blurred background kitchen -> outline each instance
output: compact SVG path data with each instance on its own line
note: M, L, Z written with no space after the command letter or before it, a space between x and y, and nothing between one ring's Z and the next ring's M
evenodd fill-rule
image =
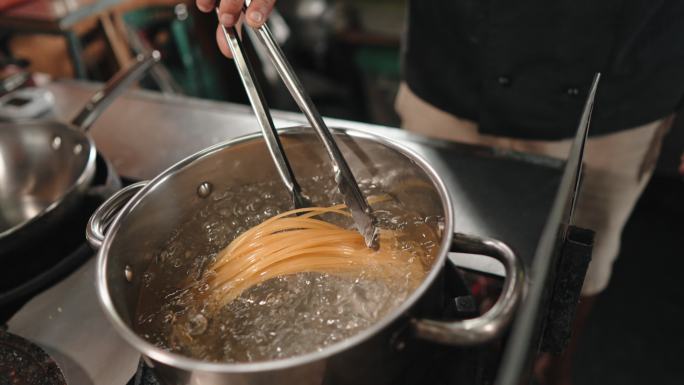
M162 53L163 69L143 83L142 87L199 98L246 103L246 96L231 62L221 57L214 41L215 15L200 13L192 3L160 0L101 0L36 1L4 0L0 18L1 44L4 65L15 63L32 72L47 74L53 79L74 78L97 81L107 80L115 71L131 62L133 55L154 48ZM399 54L405 2L392 0L312 1L288 1L278 5L278 13L270 21L274 33L324 115L397 126L398 119L393 109L393 101L399 80ZM272 108L289 110L296 107L279 82L273 68L257 63L264 87Z
M219 54L215 39L216 15L200 13L192 2L169 0L0 0L0 95L26 85L40 85L57 81L101 82L110 78L117 70L130 64L137 54L156 49L162 53L161 63L139 84L140 88L181 96L246 104L247 100L233 63ZM656 174L637 206L624 233L622 253L616 265L610 286L599 298L582 337L574 371L576 384L682 384L684 375L678 354L684 349L681 327L684 316L684 285L680 282L684 266L681 238L684 233L684 183L677 171L684 143L684 119L678 119L665 141ZM394 100L400 81L400 52L406 5L404 0L280 0L269 22L274 33L321 112L325 116L397 127L400 123L394 109ZM295 105L259 47L248 44L249 51L261 60L254 61L271 108L296 111Z

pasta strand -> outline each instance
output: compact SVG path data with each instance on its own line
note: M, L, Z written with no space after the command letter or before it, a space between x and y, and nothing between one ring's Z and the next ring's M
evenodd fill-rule
M391 267L401 267L401 271L414 280L413 284L417 284L422 277L424 268L420 260L409 250L402 250L397 247L398 232L384 229L380 231L379 248L375 250L366 247L363 237L356 231L344 228L316 217L326 214L351 217L344 204L327 207L313 207L290 210L270 218L244 232L217 254L216 261L208 270L209 293L217 307L223 307L235 299L245 290L275 277L306 272L313 272L339 274L352 273L367 269L371 274L382 275ZM375 203L389 199L388 195L369 197L369 203Z

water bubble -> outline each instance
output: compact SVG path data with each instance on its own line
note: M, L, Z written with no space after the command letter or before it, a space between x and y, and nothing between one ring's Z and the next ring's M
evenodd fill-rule
M154 273L149 271L146 271L143 275L142 279L144 287L149 287L151 284L154 278Z
M211 290L205 268L215 262L217 253L239 234L268 218L291 208L290 197L278 180L227 189L216 188L200 210L184 220L155 255L149 271L150 290L143 285L135 329L150 342L183 355L209 361L238 362L284 358L315 351L354 335L368 327L404 301L411 292L415 278L400 269L406 259L397 259L396 267L371 266L355 274L344 275L309 273L275 278L247 290L237 299L216 312L205 294ZM435 252L439 242L419 236L425 229L434 228L441 218L430 219L407 213L397 201L382 202L375 212L381 227L397 229L403 228L408 235L413 231L419 232L396 241L397 248L408 250L414 247L433 247L433 251L415 254L412 258L428 257ZM321 177L299 180L302 187L316 204L327 205L341 202L335 183L328 175L328 166L320 166ZM366 179L361 181L364 191L382 192L379 180ZM379 272L389 278L382 281L376 280ZM351 225L350 221L340 221L341 226Z
M201 314L196 314L190 318L187 324L187 332L191 335L195 336L203 334L206 331L208 324L206 317Z

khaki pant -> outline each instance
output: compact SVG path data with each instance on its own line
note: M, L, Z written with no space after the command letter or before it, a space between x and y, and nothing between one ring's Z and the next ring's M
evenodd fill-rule
M659 153L662 139L672 123L672 116L648 124L619 132L589 139L586 144L584 156L584 173L581 190L575 213L575 222L577 226L595 230L596 236L592 259L582 291L584 295L594 295L604 290L609 281L613 263L619 252L622 230L635 204L651 176ZM502 148L563 159L567 158L572 140L548 141L514 139L480 134L476 123L451 115L432 106L413 94L406 84L401 84L395 106L402 120L402 126L407 130L435 138Z

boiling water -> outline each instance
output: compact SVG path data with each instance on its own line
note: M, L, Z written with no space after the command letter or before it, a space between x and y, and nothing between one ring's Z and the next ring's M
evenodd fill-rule
M314 351L354 335L367 328L403 302L417 286L431 266L439 245L435 230L441 218L425 218L408 211L394 199L374 206L379 226L386 229L399 230L405 235L397 239L397 248L410 252L412 258L418 258L424 268L421 277L412 276L399 264L391 268L383 267L381 280L373 270L381 267L368 266L354 273L336 274L306 273L277 277L246 290L236 299L217 311L207 299L208 284L204 272L215 260L216 254L242 232L281 212L291 209L290 202L279 182L275 181L212 194L210 203L176 230L144 275L136 320L136 331L149 341L162 348L199 359L222 362L249 362L290 357ZM334 184L330 181L312 179L302 181L303 191L321 191L311 199L317 205L326 206L339 201ZM359 183L367 197L382 192L370 181Z

